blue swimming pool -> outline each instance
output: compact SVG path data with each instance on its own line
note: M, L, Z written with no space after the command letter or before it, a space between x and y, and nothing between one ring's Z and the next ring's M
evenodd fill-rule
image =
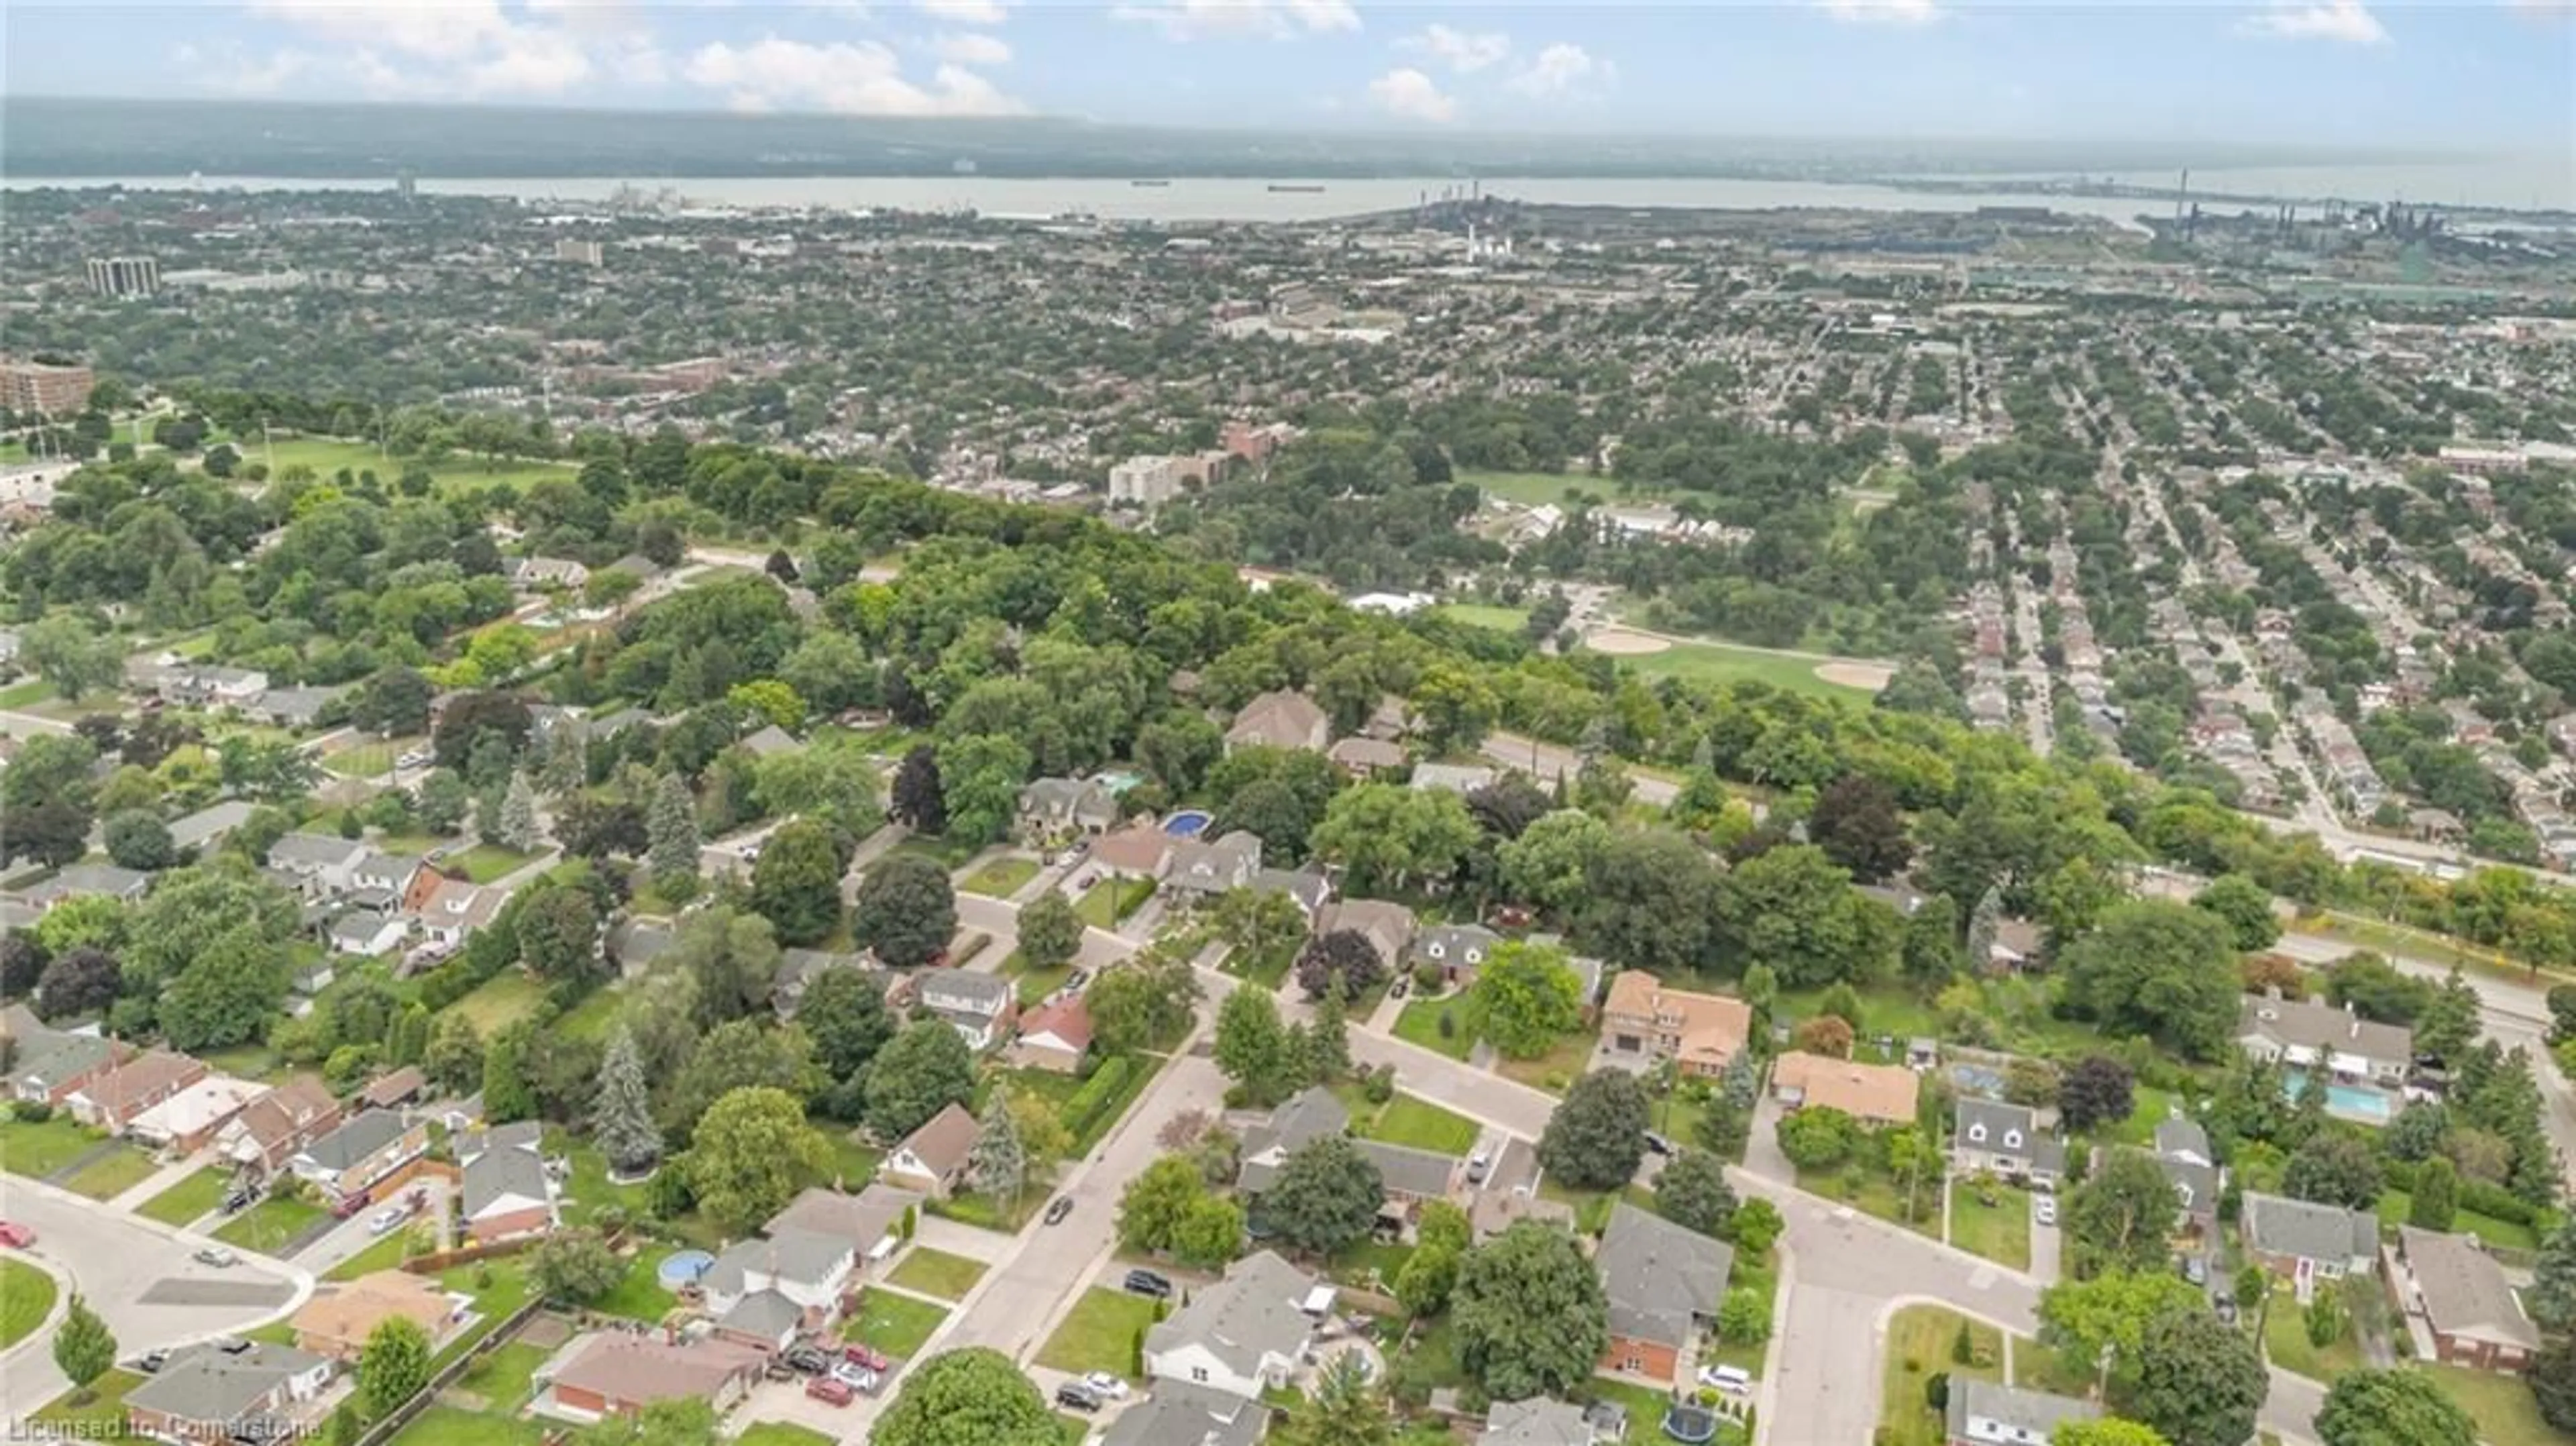
M680 1250L662 1259L657 1269L658 1282L664 1290L675 1292L695 1283L713 1266L714 1258L710 1253L698 1250Z
M2346 1085L2329 1081L2325 1087L2326 1102L2330 1113L2376 1122L2384 1122L2393 1116L2395 1109L2393 1097L2386 1092L2371 1088ZM2305 1090L2308 1071L2298 1066L2285 1066L2282 1070L2286 1092L2295 1101Z
M1178 838L1194 838L1201 834L1212 822L1212 816L1207 812L1200 810L1181 810L1168 815L1163 823L1163 829L1168 835Z

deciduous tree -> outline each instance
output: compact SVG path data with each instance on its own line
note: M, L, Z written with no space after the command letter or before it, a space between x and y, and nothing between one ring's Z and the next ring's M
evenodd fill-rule
M1051 971L1070 963L1078 954L1086 928L1071 902L1061 891L1051 888L1018 911L1018 942L1023 961L1031 971Z
M787 1205L808 1176L824 1168L825 1150L807 1123L801 1102L788 1092L766 1086L733 1090L717 1100L700 1121L683 1164L689 1186L704 1214L722 1229L738 1234L746 1233Z
M1385 1195L1378 1167L1345 1136L1336 1134L1319 1137L1291 1152L1260 1199L1264 1217L1283 1244L1312 1255L1329 1256L1368 1236Z
M965 1104L973 1098L975 1081L973 1058L961 1036L945 1021L933 1016L914 1021L885 1045L869 1068L866 1091L868 1124L889 1144L906 1137L950 1104Z
M1524 1219L1466 1255L1451 1295L1450 1318L1458 1339L1462 1364L1492 1400L1568 1395L1589 1381L1608 1343L1606 1296L1598 1272L1564 1229Z
M817 820L796 819L783 824L768 837L753 867L751 908L770 921L780 942L792 945L810 945L830 935L840 922L844 853L830 828Z
M2222 1322L2201 1303L2165 1311L2148 1320L2135 1353L2127 1387L2115 1397L2125 1414L2152 1426L2177 1446L2239 1446L2253 1436L2257 1414L2269 1390L2268 1374L2253 1342L2244 1332Z
M1628 1071L1606 1068L1592 1071L1576 1081L1553 1112L1538 1144L1538 1158L1547 1175L1575 1188L1603 1190L1621 1187L1634 1175L1643 1154L1651 1106L1638 1079Z
M2074 1261L2079 1274L2158 1270L2168 1261L2168 1242L2179 1206L2176 1189L2155 1159L2137 1151L2113 1150L2101 1169L2068 1195L2065 1231L2075 1246Z
M382 1320L369 1334L357 1366L359 1392L369 1416L380 1421L427 1386L431 1368L431 1345L427 1333L415 1320L397 1315Z
M77 1389L84 1392L114 1366L118 1348L116 1340L103 1320L77 1292L70 1299L64 1320L57 1332L51 1348L52 1360Z
M935 861L915 854L899 853L884 858L869 869L857 893L852 914L853 939L892 967L912 968L925 964L946 948L957 927L955 896L948 875Z
M2093 1054L2072 1065L2061 1078L2058 1095L2061 1123L2069 1133L2085 1133L2102 1126L2126 1120L2134 1109L2134 1076L2127 1066L2116 1060Z
M1717 1156L1702 1150L1686 1149L1667 1164L1655 1181L1655 1201L1659 1213L1684 1227L1714 1237L1725 1238L1739 1206L1737 1197L1724 1178L1723 1165Z
M2328 1129L2311 1136L2291 1154L2282 1177L2282 1191L2292 1197L2364 1211L2374 1208L2383 1187L2382 1171L2375 1154L2366 1142L2341 1130Z
M1520 1060L1544 1056L1563 1036L1581 1026L1584 1002L1580 983L1561 949L1509 940L1493 948L1474 985L1484 1006L1484 1036L1503 1054Z
M937 1354L907 1373L896 1397L868 1435L872 1446L1055 1446L1061 1439L1058 1420L1028 1378L1004 1354L984 1348L966 1348Z
M2219 1059L2227 1047L2239 1013L2234 943L2225 924L2207 912L2160 900L2135 900L2105 910L2097 930L2067 946L2061 959L2068 1003L2116 1033L2145 1033L2198 1059Z
M594 1229L567 1229L552 1232L539 1241L528 1257L530 1285L541 1298L565 1306L584 1306L613 1290L625 1276L627 1265Z

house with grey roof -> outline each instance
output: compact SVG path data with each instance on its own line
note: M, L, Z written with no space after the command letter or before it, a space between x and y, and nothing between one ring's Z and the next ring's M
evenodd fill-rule
M763 1233L774 1239L794 1231L836 1237L849 1243L862 1263L890 1256L901 1244L900 1224L906 1212L919 1206L926 1197L884 1182L870 1182L854 1194L822 1187L809 1187L763 1225Z
M240 706L246 716L280 727L299 730L315 726L329 707L350 691L349 684L330 687L307 687L297 686L268 688Z
M1254 873L1246 886L1259 893L1282 892L1297 903L1302 914L1310 921L1331 897L1332 890L1330 880L1319 871L1262 868Z
M1595 1427L1581 1406L1540 1396L1521 1401L1493 1403L1487 1414L1485 1427L1475 1446L1594 1446L1606 1439L1596 1433Z
M371 852L363 842L320 833L296 832L282 836L269 849L267 860L270 869L295 878L297 890L309 897L342 891L352 886L357 865Z
M949 1023L974 1051L983 1051L1007 1039L1019 1015L1016 983L998 975L958 969L925 970L916 980L916 1005Z
M2097 1420L2103 1412L2091 1402L1954 1375L1945 1410L1945 1433L1950 1446L2037 1446L2050 1440L2060 1426L2068 1422Z
M1355 780L1365 781L1377 774L1404 768L1408 756L1405 749L1394 741L1358 735L1336 741L1327 752L1328 760Z
M2065 1148L2061 1139L2041 1125L2037 1113L2028 1107L1962 1095L1956 1102L1951 1147L1954 1168L1962 1173L1985 1173L2055 1185L2065 1170Z
M1275 1107L1266 1123L1252 1127L1243 1134L1237 1187L1246 1194L1257 1194L1267 1187L1289 1155L1316 1139L1348 1132L1349 1118L1346 1107L1325 1088L1314 1085Z
M2378 1223L2375 1215L2334 1205L2248 1191L2242 1196L2239 1221L2246 1249L2271 1274L2292 1281L2302 1304L2309 1299L2313 1281L2338 1279L2351 1274L2368 1275L2378 1253Z
M1022 789L1018 802L1018 832L1024 843L1043 844L1074 835L1097 836L1115 826L1121 816L1116 798L1098 782L1086 779L1049 777L1033 780Z
M428 1152L427 1123L410 1121L389 1110L367 1110L352 1117L335 1129L311 1141L287 1162L294 1173L335 1197L344 1198L367 1190L405 1164Z
M1456 1157L1417 1148L1373 1140L1355 1141L1358 1151L1379 1168L1386 1204L1403 1214L1422 1202L1446 1199L1461 1161Z
M1100 1446L1253 1446L1268 1428L1270 1411L1254 1399L1186 1382L1169 1380L1157 1383L1145 1399L1120 1413L1100 1440Z
M1269 1388L1285 1386L1305 1352L1318 1319L1331 1308L1332 1289L1265 1249L1231 1265L1222 1280L1197 1290L1174 1315L1147 1328L1144 1353L1147 1376L1158 1383L1167 1381L1204 1387L1252 1400Z
M1312 699L1295 691L1277 691L1256 696L1237 713L1225 735L1224 746L1229 755L1242 747L1261 746L1321 752L1330 742L1331 726L1329 716Z
M119 1045L93 1032L69 1031L46 1025L24 1004L12 1004L0 1011L0 1041L7 1042L8 1073L4 1076L10 1099L59 1106L85 1085L111 1067L118 1059Z
M1415 790L1443 790L1463 795L1491 785L1498 775L1494 769L1480 765L1458 765L1424 761L1416 766L1408 785Z
M471 1133L457 1141L457 1153L462 1164L460 1185L462 1221L475 1245L551 1230L560 1222L559 1189L544 1160L541 1149L542 1132L537 1123L529 1120Z
M135 1435L172 1441L266 1439L292 1434L298 1408L319 1398L335 1370L332 1359L285 1344L256 1341L237 1354L205 1344L177 1350L157 1372L125 1394L126 1425Z
M211 847L244 825L254 813L256 806L246 799L226 799L172 821L168 827L173 846L183 850L193 850Z
M775 724L768 724L741 739L736 745L758 760L802 750L805 744Z
M141 898L150 888L150 875L111 864L74 863L59 870L51 877L21 890L19 898L39 910L46 910L67 899L97 896L132 902Z
M744 1240L728 1248L699 1280L705 1308L723 1335L775 1350L800 1331L819 1329L834 1319L844 1290L857 1271L862 1258L852 1239L840 1234L789 1228L767 1237Z
M2219 1201L2224 1187L2224 1172L2216 1163L2206 1131L2196 1122L2176 1115L2157 1124L2153 1146L2156 1162L2176 1191L2179 1208L2178 1230L2207 1236L2215 1228Z
M830 972L848 970L867 976L883 991L889 981L887 971L870 964L864 956L856 953L799 948L781 950L772 986L772 1003L781 1021L792 1020L806 992L817 979Z
M1162 886L1183 902L1201 902L1248 884L1261 868L1262 843L1258 836L1237 828L1212 841L1197 837L1175 840Z
M2413 1060L2413 1037L2410 1028L2362 1019L2349 1003L2341 1008L2321 1002L2288 999L2276 988L2242 1001L2238 1037L2241 1049L2251 1058L2306 1069L2324 1069L2339 1081L2373 1084L2388 1089L2402 1088Z
M1412 939L1406 962L1411 967L1429 966L1438 969L1450 983L1473 982L1494 948L1503 942L1500 935L1475 923L1425 927Z
M2419 1322L2433 1349L2423 1353L2448 1364L2491 1371L2523 1371L2541 1349L2541 1336L2500 1264L2469 1238L2400 1225L2397 1244L2388 1256L2392 1282L2411 1326Z
M1687 1383L1685 1360L1700 1330L1713 1323L1731 1271L1733 1252L1729 1245L1623 1203L1616 1204L1593 1261L1607 1296L1609 1341L1600 1368L1670 1385Z
M1342 899L1327 904L1314 916L1313 933L1318 937L1340 931L1358 932L1375 949L1383 965L1391 970L1400 966L1417 929L1414 913L1402 904L1373 899Z
M605 952L610 960L617 964L623 976L630 979L642 975L674 942L675 932L667 922L628 916L611 926L604 939Z

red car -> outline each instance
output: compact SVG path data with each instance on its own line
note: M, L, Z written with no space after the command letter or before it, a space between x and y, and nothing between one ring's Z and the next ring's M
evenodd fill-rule
M847 1407L855 1398L856 1392L848 1384L828 1376L811 1378L806 1384L805 1393L810 1397L824 1401L836 1407Z
M852 1344L845 1349L844 1355L847 1360L868 1370L883 1373L889 1369L890 1363L886 1356L865 1344Z
M347 1219L357 1214L371 1203L371 1191L361 1190L341 1198L333 1206L332 1213L336 1218Z
M0 1221L0 1246L22 1249L30 1247L35 1243L37 1233L30 1227L16 1222Z

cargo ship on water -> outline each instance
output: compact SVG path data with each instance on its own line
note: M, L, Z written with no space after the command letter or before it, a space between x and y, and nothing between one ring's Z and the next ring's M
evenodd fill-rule
M1267 188L1268 192L1301 194L1322 193L1327 189L1324 185L1309 183L1270 183Z

